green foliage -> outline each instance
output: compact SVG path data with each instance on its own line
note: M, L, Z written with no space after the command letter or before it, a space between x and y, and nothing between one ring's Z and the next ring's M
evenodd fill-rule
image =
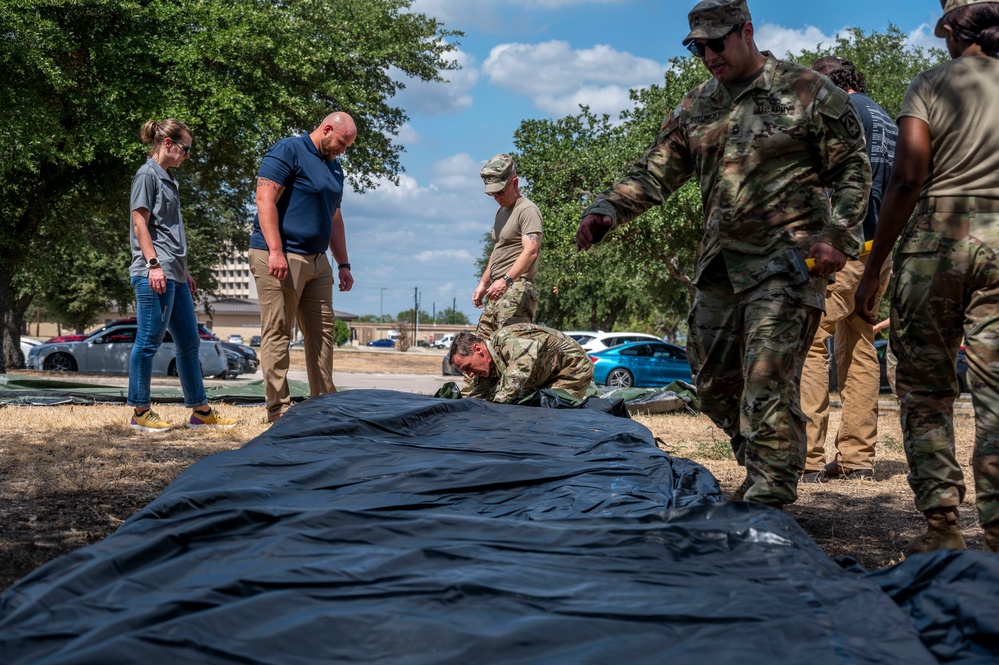
M891 117L897 117L906 89L913 78L922 71L947 61L950 57L941 49L925 49L909 45L905 34L895 24L889 24L886 33L872 32L868 34L858 28L851 28L843 31L832 45L820 45L816 51L805 50L796 55L790 55L789 59L805 66L826 55L836 55L854 63L859 71L865 75L868 95L884 108Z
M695 185L685 186L664 205L608 237L604 243L583 254L575 251L575 231L582 211L600 191L608 187L650 146L666 113L676 105L688 90L703 82L706 73L694 58L674 59L662 85L634 92L635 110L622 114L621 123L615 126L606 115L598 117L585 108L577 115L555 120L525 120L514 134L518 155L518 171L529 183L527 194L541 208L545 229L541 266L537 280L540 298L538 320L553 327L613 330L618 321L639 318L661 321L666 330L675 328L671 321L685 319L689 298L689 287L701 233L699 194Z
M351 338L351 330L348 324L341 320L337 319L335 322L334 337L334 345L341 346L349 342Z
M414 321L414 311L411 307L410 309L399 312L395 319L401 325L412 325ZM419 324L431 324L435 322L431 314L421 309L419 312Z
M123 275L127 262L93 262L111 233L127 251L129 182L147 152L137 138L142 122L174 116L191 127L195 138L192 158L178 171L192 273L202 287L211 287L210 268L229 252L244 245L256 170L265 149L290 133L313 129L330 110L345 110L357 121L358 137L344 165L355 189L371 188L377 179L397 177L401 146L393 142L407 116L390 102L402 85L390 76L392 69L422 80L442 80L441 73L457 67L449 58L451 33L434 19L408 10L412 0L310 0L205 2L201 0L8 0L0 5L0 105L4 110L0 128L0 308L6 353L17 330L11 330L34 295L47 305L83 318L94 302L122 296L114 281ZM75 308L60 303L66 294L49 289L68 280L65 265L51 259L60 240L59 256L70 256L86 274L73 273L74 286L88 303Z
M469 321L464 312L448 307L441 311L437 312L436 317L436 323L441 324L469 325Z
M391 323L395 320L391 315L385 314L380 315L367 314L357 317L357 322Z

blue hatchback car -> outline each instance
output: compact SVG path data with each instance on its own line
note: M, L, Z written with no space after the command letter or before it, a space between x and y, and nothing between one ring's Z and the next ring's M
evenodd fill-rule
M616 388L631 387L663 387L676 380L692 382L692 375L685 349L665 342L635 342L588 354L594 365L594 382Z
M395 346L395 342L390 339L382 338L384 339L378 339L367 343L367 346L372 347L379 347L392 348Z

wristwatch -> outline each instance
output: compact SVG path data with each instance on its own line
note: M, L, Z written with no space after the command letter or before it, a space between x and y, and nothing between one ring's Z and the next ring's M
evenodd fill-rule
M513 286L514 282L512 278L507 275L503 275L502 278L506 283L508 287L509 288Z
M147 261L146 265L146 269L161 268L160 262L159 262L157 257L154 256Z
M351 270L351 266L349 262L346 263L342 263L337 265L338 270L345 269Z

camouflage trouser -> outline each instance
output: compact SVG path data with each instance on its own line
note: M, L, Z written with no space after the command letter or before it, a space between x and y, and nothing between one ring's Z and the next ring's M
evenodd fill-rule
M735 294L724 269L707 270L700 278L689 320L688 353L702 410L729 436L737 461L746 467L752 485L744 495L746 501L787 504L796 501L798 477L805 466L805 419L799 404L799 381L804 360L822 313L821 306L826 280L817 278L799 287L792 286L785 275L772 276L749 291Z
M538 295L533 283L521 277L510 287L498 301L487 300L477 325L475 333L486 340L499 328L516 323L533 323L538 307Z
M958 394L955 358L963 335L968 363L968 384L975 412L976 436L972 462L980 522L984 525L999 519L999 255L999 206L990 206L991 212L946 212L975 208L974 199L930 199L935 210L928 210L924 199L901 236L894 258L896 277L891 298L891 347L898 360L896 382L900 403L905 450L910 470L908 478L919 511L960 505L966 491L962 472L954 451L953 403Z
M547 388L564 390L577 400L582 400L586 395L593 381L594 375L594 368L593 363L585 352L579 353L567 353L563 356L561 366L553 382L545 387Z

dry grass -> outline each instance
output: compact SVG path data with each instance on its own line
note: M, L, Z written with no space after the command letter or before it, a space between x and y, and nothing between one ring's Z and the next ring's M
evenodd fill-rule
M415 350L406 352L390 351L370 351L345 348L335 350L333 362L334 372L357 373L392 373L441 374L441 365L445 352L441 350ZM291 369L302 370L306 369L304 352L299 348L293 348L291 352Z
M184 469L207 455L236 448L266 430L262 408L219 407L224 414L242 419L235 429L217 431L178 429L162 435L142 434L128 427L128 406L62 406L58 407L0 407L0 590L48 560L103 538L152 499ZM876 481L844 481L800 487L800 501L787 510L830 556L851 555L872 570L899 560L904 543L920 529L921 517L915 511L908 486L897 411L882 413ZM703 416L670 415L636 417L666 443L668 453L696 460L712 471L727 494L740 484L745 474L732 458L726 438ZM370 372L388 362L399 371L417 371L408 362L411 356L439 370L440 355L338 353L339 371L347 371L347 359ZM960 460L969 461L973 436L973 421L966 409L955 418ZM971 489L962 511L970 547L980 547L981 537L975 521ZM189 411L181 406L163 405L156 409L169 422L186 423ZM836 411L830 430L839 425Z
M786 510L831 557L851 556L869 569L880 568L902 560L902 553L908 541L925 529L925 520L915 508L906 477L908 470L904 454L898 409L894 405L881 409L874 480L835 480L822 484L799 484L799 500ZM709 469L718 480L725 494L730 495L745 479L745 470L735 462L727 437L705 415L691 416L677 414L635 417L665 443L664 449L672 455L693 459ZM961 508L964 536L970 548L981 549L982 533L978 525L970 463L974 437L974 420L969 408L958 408L955 415L955 430L958 456L968 487L968 493ZM840 423L841 411L833 408L829 427L830 437L826 447L827 459L832 461L834 453L832 439Z
M263 408L219 407L222 413L243 420L235 429L210 431L179 428L164 434L147 435L129 428L130 407L100 405L45 407L0 407L0 524L5 525L0 536L0 590L48 560L105 537L158 494L180 472L207 455L236 448L266 429ZM157 405L156 410L167 421L180 424L186 422L190 411L180 405Z

